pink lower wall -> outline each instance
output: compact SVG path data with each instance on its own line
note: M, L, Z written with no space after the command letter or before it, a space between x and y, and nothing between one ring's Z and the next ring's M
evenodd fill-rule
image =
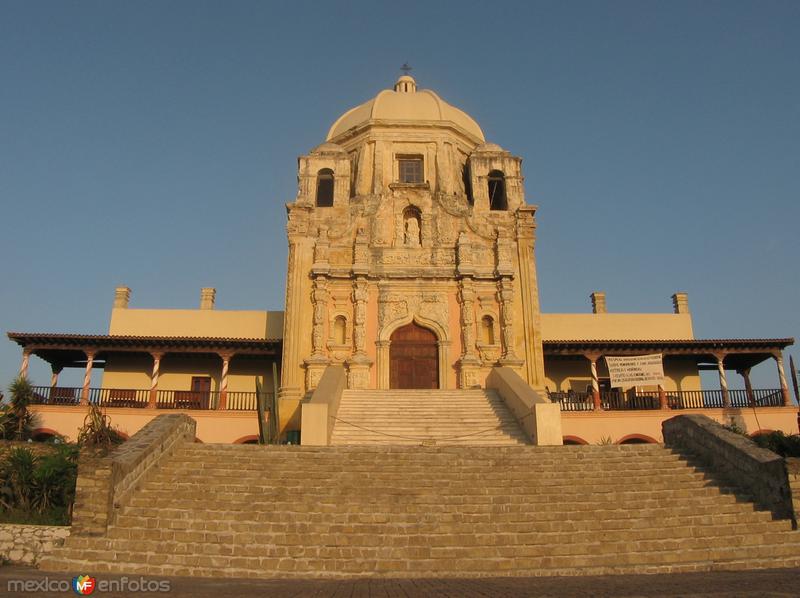
M109 417L112 425L128 436L132 436L155 416L170 413L185 413L197 421L196 438L203 443L233 443L244 438L258 435L258 427L257 414L252 411L233 411L159 410L135 408L106 408L105 412ZM30 408L38 417L35 427L53 430L73 441L77 439L78 432L82 425L86 414L86 408L54 405L37 405Z
M753 409L707 409L689 410L611 411L570 412L562 413L562 436L581 440L589 444L598 444L609 438L615 443L632 436L643 437L659 443L663 442L661 427L662 421L678 415L695 414L705 415L725 425L735 422L738 426L749 434L767 430L771 431L780 430L788 434L798 433L797 407L772 407Z

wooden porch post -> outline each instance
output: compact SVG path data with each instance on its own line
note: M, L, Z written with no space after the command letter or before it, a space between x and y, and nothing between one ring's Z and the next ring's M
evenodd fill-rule
M228 375L230 359L234 356L230 353L219 353L222 360L222 369L220 381L220 396L218 408L220 410L227 410L227 397Z
M95 355L95 351L86 351L87 360L80 402L81 405L88 405L89 401L89 396L91 377L93 362Z
M773 358L775 359L778 370L780 385L784 406L791 406L791 401L783 363L782 352L778 351L773 354Z
M56 387L58 383L58 379L59 375L62 370L61 366L51 365L51 385L50 383L51 389Z
M151 375L151 384L149 397L148 408L156 408L157 402L158 383L160 370L160 363L163 353L159 352L153 352L151 355L153 359L153 367Z
M664 385L658 385L659 405L660 409L670 409L667 399L663 386Z
M717 364L720 386L722 393L722 397L723 407L726 408L730 407L730 400L727 381L724 366L725 353L717 353L715 356L717 360Z
M748 367L738 371L738 372L742 377L744 381L747 398L750 405L755 405L755 399L752 387L749 373L750 375L751 368Z
M602 410L602 404L599 387L599 381L596 363L599 355L595 354L585 354L586 359L589 359L590 364L592 391L593 407L595 411Z
M31 353L31 349L25 348L24 347L22 355L22 360L19 372L19 377L27 379L28 375L29 363Z

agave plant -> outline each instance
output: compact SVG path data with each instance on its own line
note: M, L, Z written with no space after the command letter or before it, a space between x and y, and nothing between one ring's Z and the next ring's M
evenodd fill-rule
M115 445L120 444L126 440L111 423L110 419L97 405L90 405L82 427L79 432L78 439L78 444L89 447L95 447L108 449Z

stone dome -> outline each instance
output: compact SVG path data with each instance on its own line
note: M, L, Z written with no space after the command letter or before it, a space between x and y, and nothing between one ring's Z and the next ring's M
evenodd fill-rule
M372 120L401 121L430 121L449 122L454 124L479 140L484 141L484 135L479 125L467 114L444 101L433 91L424 89L418 91L415 80L410 75L403 75L397 81L393 90L383 90L374 98L346 112L334 122L329 131L326 139L331 140L352 128Z

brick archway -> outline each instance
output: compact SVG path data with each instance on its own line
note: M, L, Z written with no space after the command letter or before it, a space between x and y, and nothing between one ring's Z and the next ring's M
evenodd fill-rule
M616 444L658 444L658 441L651 437L646 435L638 434L631 434L623 437L618 440Z
M563 437L562 441L564 445L588 445L588 442L582 438L572 435L568 435Z

